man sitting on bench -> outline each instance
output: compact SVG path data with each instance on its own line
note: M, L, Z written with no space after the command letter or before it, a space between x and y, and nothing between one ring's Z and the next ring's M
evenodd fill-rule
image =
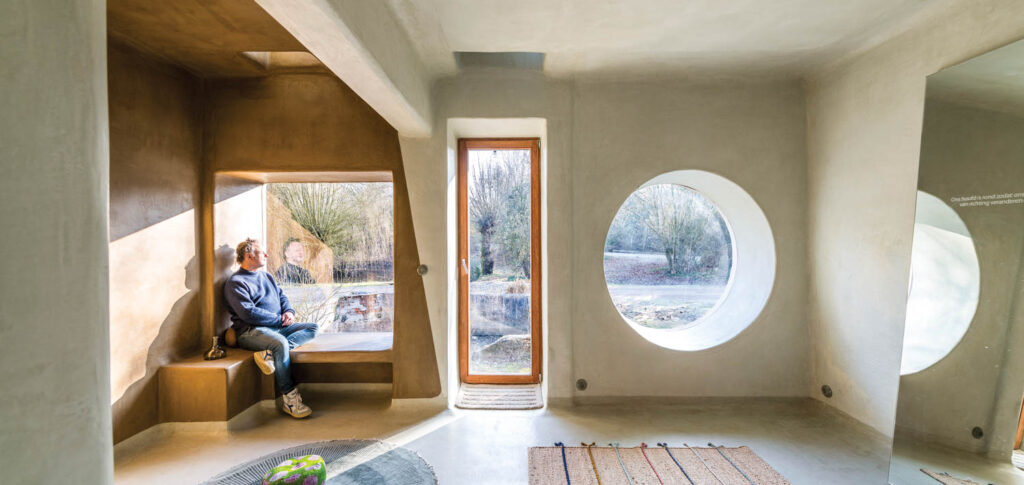
M267 254L256 239L246 239L236 247L236 261L242 266L225 282L224 293L238 345L245 349L257 351L254 355L254 360L261 371L267 375L274 374L276 388L282 395L282 410L293 417L302 418L309 416L312 411L303 402L292 380L290 365L290 350L312 340L316 335L319 326L315 323L295 323L295 312L286 296L278 286L272 275L260 269L266 265Z

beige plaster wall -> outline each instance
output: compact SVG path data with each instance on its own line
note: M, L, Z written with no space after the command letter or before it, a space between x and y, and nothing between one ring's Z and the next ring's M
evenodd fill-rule
M919 17L917 26L875 48L827 66L807 79L810 289L809 320L812 336L814 372L808 391L821 400L825 399L817 389L827 383L835 391L828 403L890 436L894 425L906 295L912 237L918 161L926 75L1024 36L1024 3L1013 0L980 0L969 2L936 2Z
M72 2L3 2L0 6L0 57L3 61L0 130L4 174L0 179L0 223L4 234L0 241L5 260L0 280L0 339L6 346L0 358L0 461L5 483L48 483L56 477L74 477L75 482L97 484L111 483L113 474L110 405L107 249L108 225L108 159L105 2L95 0Z
M150 59L128 47L110 43L108 63L110 126L110 321L111 395L114 439L116 443L158 422L156 374L160 366L192 351L200 345L198 321L198 269L196 228L200 165L200 82L184 71Z
M546 260L547 357L545 379L550 399L620 396L805 396L809 374L809 353L804 315L806 287L805 242L806 171L803 93L798 83L577 83L547 79L539 72L477 69L438 82L435 88L436 126L449 126L449 133L436 132L431 139L402 138L422 262L432 268L424 278L440 368L446 368L454 357L447 344L454 331L453 279L446 269L455 256L450 251L454 184L453 126L465 126L481 117L480 125L515 127L518 122L499 119L543 118L546 122L545 148ZM703 352L676 352L650 344L627 326L613 306L604 284L602 257L606 229L622 201L639 185L662 172L694 167L718 173L740 184L760 203L776 234L778 266L775 290L761 317L735 340ZM580 393L574 389L575 378L587 378L590 388ZM514 132L501 132L499 136L525 136ZM445 122L457 118L457 125Z
M1021 251L1024 247L1024 205L961 207L949 200L954 197L1024 192L1024 119L1004 114L956 105L929 98L925 107L918 188L945 201L958 213L970 232L978 255L981 279L978 309L965 336L946 357L927 369L901 377L896 422L898 433L908 430L930 441L978 452L992 451L1007 457L1012 449L1024 385L1024 370L1009 364L1007 352L1020 351L1021 342L1012 340L1014 303L1017 297ZM976 425L986 430L983 440L973 439L971 431Z
M587 378L590 387L578 396L804 396L809 378L809 351L804 314L806 299L806 168L803 93L799 83L691 82L645 82L637 83L578 84L575 94L573 130L573 288L573 357L575 377ZM662 348L645 340L623 322L606 289L603 271L603 253L606 233L621 203L639 186L659 174L679 169L698 169L716 173L736 183L751 195L766 215L775 239L776 273L774 288L763 312L747 329L728 342L704 351L682 352Z
M571 169L572 83L548 80L540 72L483 69L466 71L460 76L439 80L434 89L435 129L431 138L401 138L401 147L409 182L409 190L421 261L431 269L423 278L439 368L449 370L442 374L442 389L446 392L457 379L454 348L450 346L455 330L454 296L454 271L449 264L456 256L448 251L453 243L455 167L454 136L483 137L484 133L448 129L448 119L459 118L461 126L485 125L504 127L497 136L509 137L540 136L542 140L542 160L546 171L542 185L545 213L544 231L543 278L547 293L544 303L547 356L544 375L549 397L557 399L572 397L572 336L570 291L572 286ZM534 124L500 119L543 118L546 122L546 134L535 133ZM473 118L486 119L474 124Z
M426 136L432 131L428 119L431 113L430 76L402 28L384 1L340 0L317 0L305 2L296 2L288 0L256 0L257 4L285 28L329 69L392 126L400 132L417 136Z

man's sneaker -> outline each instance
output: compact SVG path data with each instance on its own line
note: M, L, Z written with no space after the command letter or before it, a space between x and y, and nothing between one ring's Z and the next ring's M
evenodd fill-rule
M253 356L255 362L263 374L270 375L275 372L275 366L272 351L268 350L265 350L254 353Z
M298 389L293 389L292 391L282 396L282 410L288 414L295 418L304 418L310 415L312 411L309 407L302 402L302 399L297 390Z

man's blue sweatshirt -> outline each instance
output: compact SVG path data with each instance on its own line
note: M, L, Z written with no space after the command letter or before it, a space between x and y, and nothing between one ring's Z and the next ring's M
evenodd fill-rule
M250 271L240 268L225 282L224 293L233 327L238 333L248 330L250 326L280 326L282 314L289 312L295 313L286 296L280 289L271 275L264 271Z

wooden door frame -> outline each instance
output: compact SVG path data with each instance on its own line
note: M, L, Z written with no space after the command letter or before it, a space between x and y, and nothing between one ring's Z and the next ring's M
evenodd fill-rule
M1024 398L1022 398L1021 412L1019 416L1017 432L1016 435L1013 448L1015 450L1020 449L1022 444L1022 440L1024 440Z
M541 285L542 281L541 262L541 214L540 155L539 138L475 138L477 139L458 139L458 248L456 261L458 278L458 330L459 372L462 383L519 384L538 384L541 379L543 341L542 336ZM470 149L510 150L530 149L531 193L531 313L531 375L469 375L469 273L461 261L469 259L468 175L468 153Z

